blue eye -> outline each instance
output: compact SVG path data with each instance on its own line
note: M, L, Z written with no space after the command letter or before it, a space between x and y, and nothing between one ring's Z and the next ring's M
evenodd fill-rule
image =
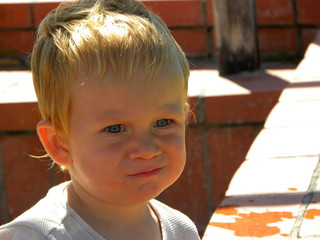
M123 131L124 131L124 127L122 125L118 124L119 125L113 125L106 128L106 130L108 133L115 134L119 133Z
M168 126L171 122L171 120L169 119L161 119L157 121L156 121L154 125L156 127L162 128Z

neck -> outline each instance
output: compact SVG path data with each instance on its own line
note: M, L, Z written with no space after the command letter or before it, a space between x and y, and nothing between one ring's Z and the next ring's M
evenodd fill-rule
M66 194L68 204L76 211L78 215L102 236L108 239L161 239L161 234L160 225L158 218L147 202L134 205L126 205L126 206L102 203L91 197L85 197L86 201L78 194L73 184L70 184L67 189ZM137 238L131 238L136 234ZM153 238L158 235L160 238ZM152 237L148 237L150 234Z

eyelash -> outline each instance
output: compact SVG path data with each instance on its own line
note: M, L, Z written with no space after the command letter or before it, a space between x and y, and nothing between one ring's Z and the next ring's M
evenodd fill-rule
M116 135L121 133L122 132L126 131L126 130L123 125L119 124L115 124L117 125L112 125L105 128L105 131L110 134ZM153 125L153 127L157 127L158 128L163 129L168 127L174 123L174 121L170 119L159 119L161 120L157 120ZM158 126L156 125L160 123L161 126Z
M117 125L112 125L108 127L105 128L105 131L110 134L119 134L124 131L125 131L125 127L124 129L123 125L119 124L115 124ZM119 127L119 131L116 132L112 131L111 130L111 129L115 130L113 129L117 127Z
M157 120L154 124L153 126L157 127L156 124L162 122L162 123L165 122L165 125L161 126L157 126L160 128L165 128L171 125L173 122L171 119L159 119L161 120Z

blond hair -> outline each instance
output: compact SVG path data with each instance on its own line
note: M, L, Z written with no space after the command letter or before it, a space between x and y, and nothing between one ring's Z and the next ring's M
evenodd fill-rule
M189 74L189 68L187 60L184 54L173 38L164 22L141 3L133 0L81 0L71 4L63 4L49 14L41 23L39 27L36 40L31 58L31 65L35 89L37 96L41 115L44 120L49 120L61 135L67 135L69 130L69 117L72 100L72 96L79 78L84 74L88 76L93 73L102 78L109 70L119 79L128 79L136 71L143 68L142 77L149 79L160 70L173 62L177 62L180 67L181 75L185 81L185 88L187 92L187 81Z

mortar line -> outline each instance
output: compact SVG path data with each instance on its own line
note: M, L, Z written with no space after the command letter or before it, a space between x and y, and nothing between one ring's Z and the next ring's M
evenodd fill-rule
M210 217L214 209L213 199L213 195L212 191L213 191L212 179L211 164L207 142L207 136L208 136L206 128L203 126L206 121L205 106L204 98L199 96L198 100L197 109L197 118L201 124L200 129L200 136L204 159L204 172L205 186L207 195L208 207L209 208L208 215Z
M209 27L210 23L208 22L208 18L207 14L208 10L208 4L206 0L201 0L201 17L202 25L205 25L206 27L205 38L206 44L205 42L206 50L206 54L207 56L211 56L213 51L212 50L212 45L211 32L211 28ZM213 12L213 8L209 10Z
M290 234L290 239L299 239L301 227L308 207L310 204L312 200L317 187L318 182L320 175L320 154L318 157L319 160L311 178L310 184L308 188L307 193L304 197L301 204L292 230Z
M55 169L55 165L54 163L50 163L51 165L49 169L48 168L49 174L50 183L51 187L53 187L57 184L56 182ZM54 161L50 159L50 160L47 161Z
M207 22L207 2L206 0L202 0L200 1L201 7L201 19L202 25L206 25L206 27L208 23Z
M3 164L2 151L2 144L0 144L0 210L1 208L2 215L1 219L3 223L9 222L8 221L8 213L6 192L4 178Z
M31 24L33 28L36 26L35 16L33 15L35 15L34 12L34 4L30 3L29 4L29 9Z
M291 0L293 16L293 22L294 26L297 30L296 35L296 42L297 40L296 50L298 55L302 55L300 56L303 57L303 49L302 44L303 46L302 37L302 29L298 22L298 17L299 12L298 9L297 0Z

